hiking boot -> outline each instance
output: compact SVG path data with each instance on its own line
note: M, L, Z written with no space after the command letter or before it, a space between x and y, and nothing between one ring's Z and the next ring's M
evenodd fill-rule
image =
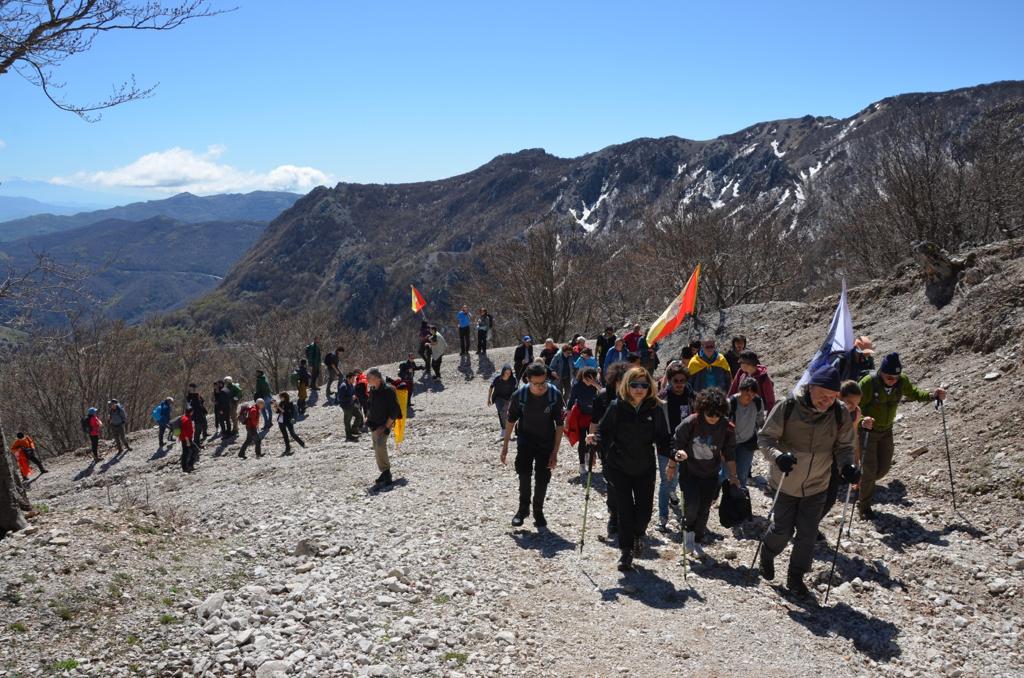
M859 509L859 514L861 519L866 520L875 520L877 517L877 515L873 509L869 506Z
M534 514L534 521L535 527L540 528L544 528L547 526L547 522L542 510L540 509L535 509Z
M656 528L660 533L666 534L670 532L667 522L667 518L659 521L659 522Z
M767 581L772 581L775 577L774 562L774 558L767 550L762 547L760 554L760 576Z
M244 453L240 452L237 456L241 459L247 459L247 457Z
M290 449L286 449L286 451L282 453L281 457L286 456L291 456L294 454L293 453Z
M529 514L528 510L521 509L513 516L511 523L513 527L521 527L524 523L525 519Z
M264 456L262 452L257 452L256 454L256 458L261 458Z
M669 501L670 505L674 507L678 507L679 505L679 500L677 496L674 495L670 496Z
M633 555L628 551L623 551L618 562L617 569L621 572L627 572L633 570Z
M820 530L818 530L816 536L816 541L819 542L825 542L827 538L825 534Z
M374 484L380 484L384 481L385 473L383 472L375 479Z
M382 476L382 481L385 486L389 486L393 484L393 480L391 471L387 469Z
M787 582L786 587L790 594L797 598L804 599L808 599L812 598L812 594L803 581L803 574L791 571L787 575Z

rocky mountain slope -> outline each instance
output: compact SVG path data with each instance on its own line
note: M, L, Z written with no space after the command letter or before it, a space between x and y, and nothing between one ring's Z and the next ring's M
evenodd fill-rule
M187 223L198 223L218 221L236 221L269 222L289 208L301 196L293 193L269 191L255 191L245 194L226 194L207 196L198 196L185 192L166 199L140 202L107 209L79 213L71 215L39 214L0 223L0 241L13 240L20 238L64 231L88 225L112 220L129 221L142 221L157 217L164 217Z
M504 155L469 173L437 181L391 185L339 184L333 188L317 188L275 220L216 293L225 300L265 299L273 287L276 301L292 306L323 302L335 306L348 324L361 328L407 307L408 285L413 282L428 292L435 318L451 307L448 292L456 267L482 245L518 235L546 218L556 216L582 230L609 241L609 253L629 240L631 230L646 209L661 213L682 205L705 205L731 213L750 208L758 201L770 201L777 209L796 214L813 188L823 196L847 191L863 179L872 139L896 125L901 107L918 104L940 114L951 133L963 129L987 107L1024 95L1024 82L1006 82L940 93L900 95L876 102L850 118L811 117L766 122L708 141L676 138L640 139L572 159L558 158L538 148Z
M61 458L29 490L40 511L29 530L0 541L0 665L14 675L53 669L72 676L185 675L205 676L504 675L651 675L818 676L824 666L833 676L1017 676L1024 637L1024 498L1019 471L1023 456L1014 424L1024 415L1024 382L1020 377L1024 241L1014 241L975 252L954 302L938 311L925 300L921 275L912 267L850 292L856 330L872 334L880 351L901 350L907 374L920 385L949 387L948 422L960 511L950 508L941 418L929 405L903 405L896 431L896 466L880 486L877 522L856 522L839 558L834 596L824 610L800 606L747 575L757 529L727 530L710 521L716 540L684 576L677 531L665 538L655 533L637 571L623 576L614 569L617 552L597 539L606 518L598 476L589 510L586 547L578 553L584 496L573 451L564 446L547 500L548 532L508 527L516 504L514 472L498 463L497 418L485 402L488 380L512 354L508 348L483 357L445 357L442 383L419 383L406 441L392 454L397 485L377 494L368 489L377 472L368 440L345 444L339 410L319 400L297 427L307 446L284 458L278 432L267 435L264 459L237 459L237 445L208 444L195 473L186 477L176 466L177 450L157 450L153 430L133 433L134 451L89 469L83 458ZM735 308L699 320L691 333L745 334L771 370L780 394L793 384L826 331L836 298L812 304L780 303ZM755 516L767 513L763 460L755 464ZM832 551L820 545L813 575L821 593ZM662 350L666 361L691 332L689 322ZM841 504L822 524L831 542L838 532Z
M98 304L108 316L134 322L152 314L166 312L214 289L229 269L263 232L267 223L254 221L222 221L194 223L163 217L154 217L140 221L109 219L57 233L24 238L8 243L0 243L0 266L17 267L33 261L35 253L45 253L58 264L90 273L82 285L91 303Z

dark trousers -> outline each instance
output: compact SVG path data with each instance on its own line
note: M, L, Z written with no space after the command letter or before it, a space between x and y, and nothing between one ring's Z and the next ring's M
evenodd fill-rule
M199 456L199 452L198 448L192 440L186 439L181 439L181 445L182 451L180 461L181 467L184 472L192 472Z
M682 480L682 485L684 497L684 518L685 530L694 532L695 541L700 541L705 535L712 505L719 494L720 490L719 478L718 473L708 478L697 477L692 474L687 474Z
M614 467L605 468L604 473L610 484L609 493L614 493L618 523L619 547L624 552L631 550L636 540L644 535L653 513L653 500L657 467L652 466L649 470L637 475L626 473Z
M579 464L587 466L588 470L594 461L594 450L589 447L586 443L586 434L582 432L578 445L578 450Z
M44 467L34 448L23 448L23 451L28 461L35 464L41 473L46 472Z
M208 437L208 422L206 414L196 415L193 420L194 426L194 433L193 440L198 441Z
M486 353L487 347L487 343L488 331L485 329L477 329L477 353Z
M423 359L425 367L425 375L429 376L432 356L432 350L430 347L429 343L424 343L420 346L418 354Z
M826 498L822 513L822 518L827 515L836 503L838 498L841 482L839 471L835 461L833 461L830 479L826 494Z
M459 327L460 351L460 354L468 354L470 349L470 326Z
M871 505L877 482L886 476L891 468L893 461L894 449L893 432L889 431L871 431L868 436L867 446L862 452L862 476L859 487L858 508L862 511Z
M327 375L325 387L325 391L327 398L331 398L331 387L336 378L336 371L329 368L327 371Z
M363 415L361 409L355 402L343 408L344 418L344 427L346 437L357 437L362 429L363 423Z
M542 512L546 495L546 490L552 475L548 465L554 444L554 440L539 440L524 436L520 433L517 439L517 452L514 464L516 472L519 478L519 514L529 515L531 503L531 480L535 480L532 496L532 505L535 516Z
M310 364L311 386L312 389L318 389L319 385L320 371L320 364Z
M801 575L809 571L811 567L814 547L827 493L823 492L804 497L793 497L783 492L779 494L775 510L774 524L764 541L763 548L773 558L783 551L791 538L793 545L789 565L789 572Z
M231 431L228 422L228 414L221 408L215 408L214 414L215 420L215 427L220 434L226 435Z
M440 372L443 356L438 357L433 359L431 364L434 372L434 376L439 379L441 375Z
M94 460L99 460L98 450L99 440L99 436L90 435L91 452Z
M289 435L304 448L304 443L294 430L294 423L279 423L279 428L282 434L285 444L285 454L290 454L291 448L289 437Z
M261 439L258 430L255 428L249 428L247 425L246 430L246 437L240 450L239 455L241 457L245 457L245 453L250 444L254 445L257 457L262 456L261 447Z
M162 447L164 446L164 437L168 430L169 426L163 423L158 423L159 435L159 446ZM167 442L173 443L173 437Z

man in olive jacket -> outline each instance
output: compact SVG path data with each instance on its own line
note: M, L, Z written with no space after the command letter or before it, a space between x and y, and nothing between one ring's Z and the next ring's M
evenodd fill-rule
M762 576L767 580L774 579L774 559L793 537L793 545L787 577L787 588L798 597L811 597L802 577L811 569L814 544L826 499L834 459L845 482L856 483L861 473L854 464L854 434L851 419L844 404L837 399L840 389L839 373L834 367L827 366L814 371L807 386L775 405L758 437L758 443L771 467L771 484L775 489L781 487L775 509L774 523L764 540L760 564Z

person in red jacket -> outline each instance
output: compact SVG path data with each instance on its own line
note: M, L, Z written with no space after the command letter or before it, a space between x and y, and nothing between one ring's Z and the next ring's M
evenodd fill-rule
M639 349L639 343L642 336L640 324L634 324L632 331L623 336L623 341L627 350L631 353L638 353Z
M39 469L40 475L47 472L36 452L35 444L32 438L20 431L16 433L16 438L10 447L10 451L17 459L23 478L28 479L32 470L29 465L30 461L35 464Z
M732 380L728 395L734 395L740 391L740 385L747 377L752 378L758 383L758 395L761 397L766 415L775 407L776 399L773 382L768 373L766 367L760 364L758 355L751 350L744 350L739 355L739 368Z
M94 464L103 458L98 454L99 439L102 431L102 423L97 414L98 410L92 407L87 410L86 416L83 420L83 429L90 439L91 449Z
M242 446L238 456L243 459L247 458L245 452L250 444L254 445L257 458L262 457L261 444L261 439L259 433L259 428L261 424L261 411L264 405L264 400L261 398L256 400L255 404L243 406L239 419L245 424L246 430L246 438Z
M191 473L198 458L198 449L193 440L195 429L192 419L193 411L192 407L186 407L186 410L180 419L180 425L179 438L182 450L180 462L183 472Z

